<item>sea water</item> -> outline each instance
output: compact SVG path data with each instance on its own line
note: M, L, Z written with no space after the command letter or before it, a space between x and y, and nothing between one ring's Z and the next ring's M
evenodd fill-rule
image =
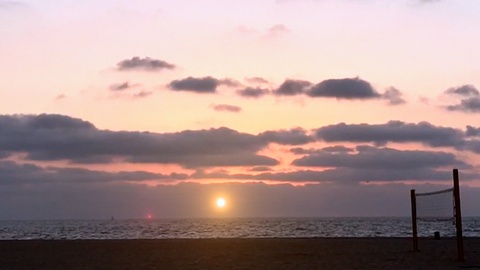
M302 238L325 237L411 237L411 218L360 218L263 218L213 219L170 219L92 220L46 220L24 221L0 221L0 240L17 239L21 240L34 239L158 239L187 238L191 239L202 238ZM444 237L455 236L455 226L452 221L425 222L419 221L418 226L418 236L432 237L437 230ZM480 237L480 218L463 218L463 235L467 237Z

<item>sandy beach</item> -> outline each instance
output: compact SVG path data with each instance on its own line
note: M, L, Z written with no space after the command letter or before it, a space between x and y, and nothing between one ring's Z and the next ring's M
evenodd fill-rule
M465 238L465 262L459 263L456 259L456 247L454 239L420 239L420 252L412 252L411 238L310 238L308 239L179 239L157 240L38 240L0 241L0 269L124 269L467 269L480 269L480 238Z

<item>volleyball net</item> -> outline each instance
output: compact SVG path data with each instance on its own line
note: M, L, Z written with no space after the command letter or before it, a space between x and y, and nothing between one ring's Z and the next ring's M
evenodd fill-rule
M460 195L458 169L453 169L453 187L446 189L430 192L418 193L412 188L411 193L412 229L413 239L413 247L414 251L418 251L418 231L417 222L418 220L427 222L454 221L456 231L457 247L457 254L459 262L464 260L462 224L461 217Z
M417 220L428 221L454 221L455 214L454 195L454 187L447 189L424 193L415 193L416 199L416 212Z

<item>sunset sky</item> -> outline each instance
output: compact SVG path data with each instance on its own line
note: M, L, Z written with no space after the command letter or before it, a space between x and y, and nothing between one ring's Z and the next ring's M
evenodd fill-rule
M82 0L0 0L0 219L146 218L225 217L409 216L409 190L430 191L451 187L452 168L460 169L463 210L465 215L480 216L480 10L479 0L182 0L104 1ZM221 196L228 202L223 209L216 209L216 201Z

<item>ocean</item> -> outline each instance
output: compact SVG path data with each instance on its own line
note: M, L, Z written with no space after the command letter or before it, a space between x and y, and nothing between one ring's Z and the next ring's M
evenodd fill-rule
M59 239L160 239L182 238L186 239L207 238L303 238L326 237L411 237L411 219L396 217L372 218L344 218L246 218L202 219L157 219L105 220L46 220L24 221L0 221L0 240ZM432 237L437 230L443 237L450 237L455 235L455 226L452 221L442 221L434 222L418 221L418 233L420 237ZM463 219L463 236L468 237L480 237L480 217L468 217Z

